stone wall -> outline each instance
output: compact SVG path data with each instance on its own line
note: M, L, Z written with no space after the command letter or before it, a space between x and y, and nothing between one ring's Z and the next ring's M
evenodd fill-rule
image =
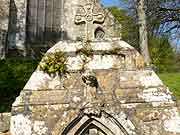
M43 1L39 0L33 1L35 0L29 0L27 4L28 4L27 7L27 41L30 43L34 43L38 42L42 43L50 41L56 41L61 40L61 27L62 17L61 19L63 8L63 0L45 0Z
M8 30L9 16L9 7L10 1L8 0L0 0L0 59L1 59L5 58L6 48L6 40L7 42L6 38Z
M180 117L176 102L172 99L172 94L166 86L162 82L152 69L146 67L140 54L132 47L123 41L116 39L105 39L107 40L89 42L89 46L93 50L93 54L89 57L78 53L77 52L85 46L82 42L62 41L53 46L47 53L53 53L58 51L62 51L66 53L67 61L66 61L68 73L64 76L60 78L58 75L53 76L41 70L40 66L44 64L43 59L42 61L27 83L20 95L13 104L12 110L11 127L11 131L12 135L30 135L34 134L41 135L72 135L87 132L99 132L103 135L180 135ZM82 60L85 56L86 58L86 63Z
M7 13L3 17L0 22L0 30L2 26L2 28L8 31L8 36L7 41L9 50L14 48L18 49L22 54L20 55L26 56L28 52L30 55L40 49L35 48L45 48L51 46L49 43L54 42L61 40L82 40L85 36L86 27L85 27L84 23L80 24L75 24L75 17L79 4L84 5L87 3L83 0L76 0L70 1L72 0L50 1L34 1L32 0L27 3L27 0L0 0L3 6L3 10ZM105 9L99 3L95 3L96 7L103 12L105 18L104 22L100 23L95 23L88 28L92 30L92 39L96 38L95 37L95 32L100 29L103 33L105 38L116 37L120 36L117 31L121 25L116 22L114 17ZM96 14L97 10L93 13ZM9 6L10 8L10 14L9 11ZM89 0L92 2L94 0ZM44 41L47 40L48 42Z
M10 1L8 0L0 0L0 4L1 2L0 7L0 29L8 31L6 30L8 30L8 26L9 18L8 19L9 15L9 7Z
M11 113L0 113L0 135L4 133L7 133L9 131L10 127L10 121Z
M62 17L64 21L63 20L62 28L61 28L65 33L66 34L64 39L70 39L74 40L81 39L81 40L85 38L86 28L85 23L79 24L80 25L75 24L75 17L79 6L85 6L87 3L87 1L81 0L65 0L64 3L64 13ZM110 12L97 2L98 3L94 3L94 7L93 14L97 14L101 13L104 14L105 17L104 22L100 23L93 23L93 25L90 25L89 28L90 29L92 33L90 38L93 40L95 39L95 38L94 34L97 28L101 28L104 32L105 34L104 38L120 37L120 36L117 31L121 26L121 25L117 23L115 19ZM93 3L94 0L90 0L88 1Z
M10 22L8 38L8 46L11 48L16 48L22 51L22 55L26 56L26 48L25 44L26 38L26 3L27 5L26 0L11 0L10 7L11 8L10 13Z

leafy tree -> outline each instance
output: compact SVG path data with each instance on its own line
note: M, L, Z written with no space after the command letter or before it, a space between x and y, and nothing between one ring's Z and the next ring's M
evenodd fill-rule
M179 43L180 39L180 1L178 0L144 0L144 7L146 12L147 26L148 34L150 35L154 35L158 36L158 35L167 37L168 35L168 38L174 41L176 41L176 45L180 45ZM120 0L121 2L123 1L126 5L128 7L128 11L132 16L136 22L138 21L138 17L136 9L137 9L137 3L141 0Z
M148 38L148 43L149 47L150 55L152 59L152 63L154 66L157 72L173 71L177 70L178 67L173 65L177 65L177 61L179 60L174 59L178 56L175 56L173 47L172 46L168 38L169 37L165 37L156 35L152 35L150 34ZM121 28L122 36L123 40L124 40L137 48L138 48L138 30L136 22L133 18L133 17L128 14L126 10L122 10L117 8L118 7L112 7L108 9L111 11L111 12L119 22L121 25L122 23L122 30ZM137 42L133 42L134 40ZM136 44L134 45L133 43L134 43Z
M117 7L113 6L108 8L109 10L112 14L122 26L120 33L121 33L122 37L123 40L127 42L133 46L138 50L139 50L138 39L138 25L134 22L133 18L129 15L128 16L128 12L126 10L122 10L121 8L121 10Z
M127 41L129 43L137 48L139 48L138 49L144 57L146 63L148 64L150 63L150 59L148 47L148 38L146 26L146 16L144 8L144 0L138 0L136 4L137 6L137 8L135 8L138 14L135 15L139 17L137 18L138 17L127 16L127 14L128 12L124 10L119 10L118 8L112 7L110 9L111 12L117 19L122 25L122 32L121 30L123 40ZM136 41L134 45L133 42L135 41ZM130 38L130 40L126 40L129 38ZM129 35L133 35L133 37L131 36ZM130 27L131 26L133 27ZM127 33L129 34L126 34ZM129 42L130 41L132 42Z
M152 63L155 67L155 70L158 72L170 72L174 70L175 61L175 57L173 49L168 39L169 38L161 37L154 36L149 38L149 45L150 53L152 61Z
M149 23L151 26L151 30L154 30L160 34L161 33L166 33L171 32L176 30L177 31L180 27L180 1L178 0L146 0L147 11L146 12L148 17Z

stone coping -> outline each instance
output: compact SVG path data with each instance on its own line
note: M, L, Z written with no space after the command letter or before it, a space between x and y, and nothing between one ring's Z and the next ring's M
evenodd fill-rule
M109 40L111 39L107 40L109 39L105 40L90 41L86 43L91 47L92 50L97 51L106 51L115 49L119 48L117 49L128 50L135 50L134 48L127 43L119 39L115 39ZM68 52L75 52L80 49L82 49L84 45L82 44L87 44L80 41L61 41L59 42L50 49L49 49L47 53L59 51Z
M76 100L75 99L78 98L78 104L86 100L81 90L71 89L73 90L68 89L70 90L39 90L41 91L24 90L22 91L20 97L17 98L15 104L14 102L13 107L31 105L49 105L68 104L76 104ZM148 93L144 93L143 90L138 89L136 90L135 89L129 90L125 89L122 91L130 91L128 92L136 91L135 93L128 96L126 94L124 95L118 95L118 92L116 96L116 101L114 101L114 103L125 104L132 104L136 103L141 104L151 104L156 106L157 105L158 107L163 105L164 106L168 106L172 104L174 105L177 103L170 98L170 94L163 94L162 96L162 92L158 90L157 91L152 93L151 91ZM113 93L113 91L104 91L101 96L100 94L95 101L96 102L100 102L104 101L106 103L111 103L111 101L113 101L115 96ZM145 98L137 97L137 95L142 96ZM152 96L152 98L148 98L147 95ZM157 96L154 96L159 94L157 98ZM72 98L70 97L75 97L77 98ZM151 94L156 94L154 95Z

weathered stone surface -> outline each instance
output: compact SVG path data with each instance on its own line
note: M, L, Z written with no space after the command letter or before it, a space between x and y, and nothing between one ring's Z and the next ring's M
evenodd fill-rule
M0 0L1 5L0 8L0 59L4 59L5 57L7 47L6 49L6 43L7 43L6 41L8 29L9 19L9 7L10 1L8 0Z
M42 64L46 64L42 60L22 91L20 95L13 104L12 108L11 127L10 131L12 135L74 135L89 134L112 135L165 135L180 134L180 117L176 103L172 97L172 94L169 90L162 82L152 69L145 66L142 56L131 46L118 38L105 38L116 32L111 33L113 25L111 20L111 16L105 19L106 11L99 7L98 3L93 6L92 0L83 1L75 0L66 0L63 5L64 13L62 14L63 22L61 29L67 33L67 39L86 38L82 41L60 41L46 52L48 53L56 53L59 51L64 53L65 63L60 63L68 66L64 75L53 74L49 74L42 70ZM106 33L96 33L96 29L104 25L103 30ZM49 58L46 54L43 58ZM98 38L102 36L102 40ZM76 6L80 3L82 5Z
M91 31L91 39L98 39L102 40L104 38L119 37L120 35L118 30L122 27L115 19L109 11L103 8L103 6L93 0L86 1L82 0L48 0L41 1L39 0L36 1L32 0L12 0L11 7L11 13L10 31L8 37L9 47L16 47L22 51L23 51L23 55L26 55L26 48L28 47L30 52L34 55L35 50L39 50L36 48L44 48L50 45L45 43L50 42L56 42L60 40L83 40L85 36L86 29L83 23L75 24L75 18L77 11L79 5L85 6L89 2L94 4L93 13L97 19L100 11L101 11L104 17L104 20L98 23L92 24L89 28ZM26 40L29 46L24 45Z
M82 0L76 0L70 1L72 0L67 0L65 1L64 2L64 15L62 16L64 21L63 22L62 26L61 24L61 28L66 34L64 35L68 36L66 38L74 40L80 39L81 40L85 38L85 34L86 28L84 24L78 24L78 25L74 23L75 21L75 16L77 15L77 11L79 7L84 8L84 9L80 11L85 11L86 4L90 3L94 5L93 12L93 14L98 15L100 14L98 14L101 10L101 12L105 18L103 22L99 23L95 23L92 25L90 25L88 29L90 29L91 30L90 39L95 39L95 33L98 28L102 29L105 35L104 34L104 38L120 37L119 36L117 30L120 26L120 24L117 24L114 17L106 10L100 4L95 2L95 0L90 0L86 1ZM81 13L84 14L84 13L85 12Z
M9 50L13 50L18 54L22 56L26 56L26 47L25 43L26 39L26 7L27 5L26 0L11 0L10 5L9 21L8 32L8 46ZM16 47L16 51L15 49ZM16 52L17 51L19 52Z
M9 113L0 113L0 134L3 133L7 133L5 132L9 131L10 123L10 118L11 114Z
M25 45L26 35L26 7L27 1L25 0L15 0L15 4L17 9L17 22L16 26L17 28L16 32L17 30L16 37L16 46L20 49L24 51L24 57L26 54L26 50L24 49L26 49Z
M11 135L10 132L2 133L0 131L0 135Z
M5 30L7 33L8 28L9 18L8 19L9 15L9 9L10 1L8 0L0 0L1 5L0 10L1 10L0 15L0 28L1 30Z
M136 65L141 59L139 53L126 43L117 39L108 40L104 41L96 41L88 43L93 50L93 55L107 60L114 55L123 54L124 58L115 57L109 61L109 63L98 61L91 56L90 56L89 60L95 63L91 66L88 64L82 68L82 64L75 62L68 67L69 73L61 79L56 76L53 77L37 68L26 85L24 89L14 103L12 108L11 131L12 135L29 135L33 134L48 135L68 134L92 133L106 134L129 135L133 135L137 134L142 135L159 135L180 134L179 120L180 118L176 104L171 95L173 95L158 77L153 70L145 67L144 65L140 67ZM65 52L68 59L79 60L77 50L81 49L84 44L80 42L69 42L66 41L58 43L47 52L47 53L59 51ZM111 50L117 47L121 48L118 54L114 54ZM94 77L95 85L90 81ZM125 63L122 68L119 63ZM115 66L111 63L116 63L116 66ZM109 54L109 58L105 56ZM144 63L143 61L139 63ZM22 124L25 126L20 126Z

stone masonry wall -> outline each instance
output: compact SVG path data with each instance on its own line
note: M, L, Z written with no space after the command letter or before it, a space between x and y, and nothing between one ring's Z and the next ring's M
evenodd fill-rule
M108 39L103 41L93 41L88 44L93 50L92 56L87 58L87 62L83 63L81 54L77 54L78 50L83 48L83 42L63 41L59 42L47 52L47 54L62 51L66 53L67 61L66 61L68 73L61 79L58 75L52 76L44 72L40 69L40 65L44 64L42 61L27 83L20 95L13 104L11 122L11 135L70 135L79 134L87 130L91 132L99 130L102 134L113 135L180 135L180 116L178 112L177 103L172 99L172 94L166 86L162 82L152 69L145 67L144 62L140 54L132 47L123 41L116 39Z
M0 0L0 57L1 59L5 58L6 48L6 36L8 31L9 15L9 7L10 1L8 0Z
M9 131L10 127L10 121L11 113L0 113L0 135L4 133L7 133Z

